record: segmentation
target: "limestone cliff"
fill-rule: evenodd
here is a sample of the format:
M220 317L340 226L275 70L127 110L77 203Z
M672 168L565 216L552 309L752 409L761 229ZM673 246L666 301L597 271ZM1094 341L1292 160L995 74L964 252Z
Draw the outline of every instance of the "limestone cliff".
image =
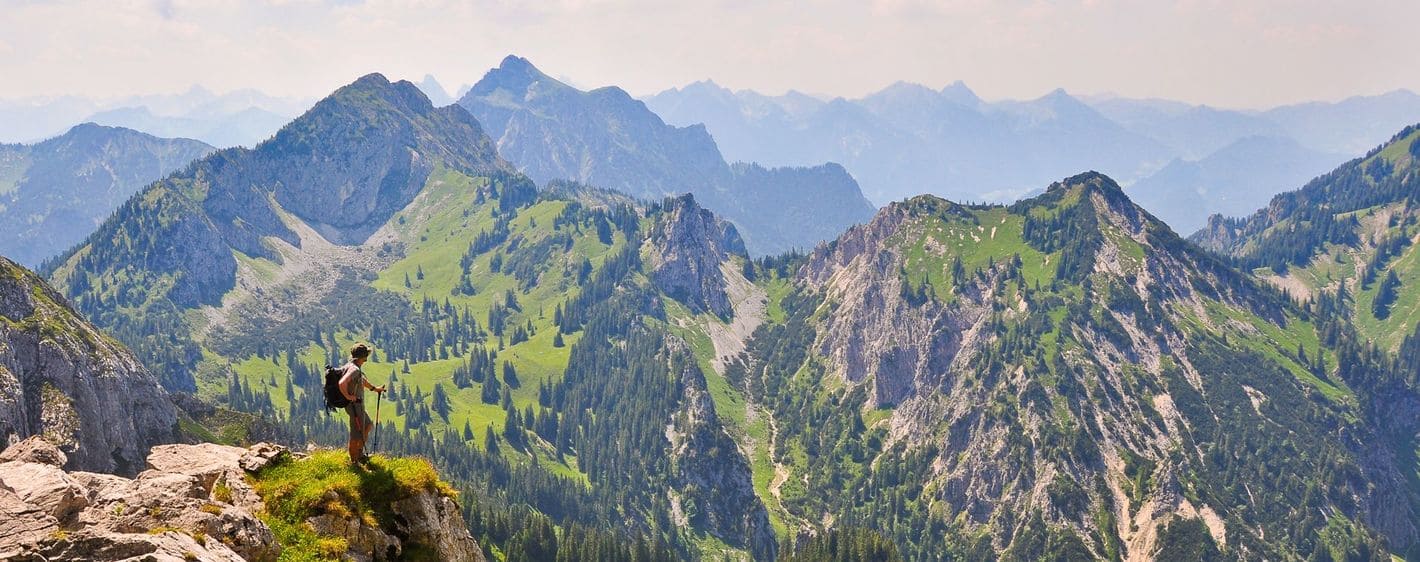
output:
M708 311L722 318L730 317L732 309L720 265L732 255L745 256L744 246L734 226L698 205L691 194L666 199L663 207L664 215L649 236L652 258L652 280L655 286L696 313Z
M61 297L38 277L5 258L0 258L0 444L10 444L38 434L57 444L68 456L67 469L133 474L141 468L149 446L176 441L177 412L153 374L148 371L129 350L80 318Z

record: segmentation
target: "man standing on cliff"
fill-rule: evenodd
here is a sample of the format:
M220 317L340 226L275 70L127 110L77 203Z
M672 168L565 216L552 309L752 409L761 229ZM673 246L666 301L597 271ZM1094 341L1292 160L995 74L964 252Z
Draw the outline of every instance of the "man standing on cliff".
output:
M350 418L350 433L348 449L352 464L362 465L368 462L368 456L364 454L363 447L373 428L373 424L364 407L363 399L365 388L380 393L385 391L384 386L376 387L367 381L361 367L368 359L371 349L367 344L358 343L350 349L351 360L343 367L344 371L339 384L340 391L350 401L345 409Z

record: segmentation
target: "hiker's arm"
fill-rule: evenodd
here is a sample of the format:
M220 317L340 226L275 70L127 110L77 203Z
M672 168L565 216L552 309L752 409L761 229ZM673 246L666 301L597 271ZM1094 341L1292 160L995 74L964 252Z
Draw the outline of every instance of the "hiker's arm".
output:
M350 401L353 402L357 400L352 391L348 390L351 375L353 374L353 371L347 371L341 378L337 386L342 394Z
M381 386L375 386L367 381L361 381L366 389L381 393L385 391L385 387Z

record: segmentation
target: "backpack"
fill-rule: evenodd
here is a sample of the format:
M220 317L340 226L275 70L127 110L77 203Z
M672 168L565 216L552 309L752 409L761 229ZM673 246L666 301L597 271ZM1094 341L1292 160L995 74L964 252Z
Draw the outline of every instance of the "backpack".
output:
M350 400L341 392L340 385L340 381L346 371L343 368L326 365L324 384L324 393L326 409L331 410L337 410L345 408L350 404Z

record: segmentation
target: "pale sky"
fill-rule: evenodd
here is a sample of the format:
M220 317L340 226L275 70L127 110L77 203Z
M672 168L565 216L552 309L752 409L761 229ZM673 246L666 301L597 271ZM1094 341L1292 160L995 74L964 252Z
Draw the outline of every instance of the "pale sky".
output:
M1059 86L1078 94L1110 92L1132 97L1160 97L1227 107L1265 107L1305 100L1332 100L1405 88L1420 92L1419 2L1412 0L1318 1L1314 0L1024 1L994 0L796 2L724 0L699 2L616 0L483 1L181 0L87 0L56 2L0 0L0 98L69 94L99 97L183 91L195 83L219 92L248 87L283 96L318 97L370 71L415 81L431 72L450 90L474 81L508 54L521 54L550 75L567 77L582 86L618 85L639 96L709 77L728 87L777 94L789 89L855 98L901 79L937 88L960 79L988 99L1037 97Z

